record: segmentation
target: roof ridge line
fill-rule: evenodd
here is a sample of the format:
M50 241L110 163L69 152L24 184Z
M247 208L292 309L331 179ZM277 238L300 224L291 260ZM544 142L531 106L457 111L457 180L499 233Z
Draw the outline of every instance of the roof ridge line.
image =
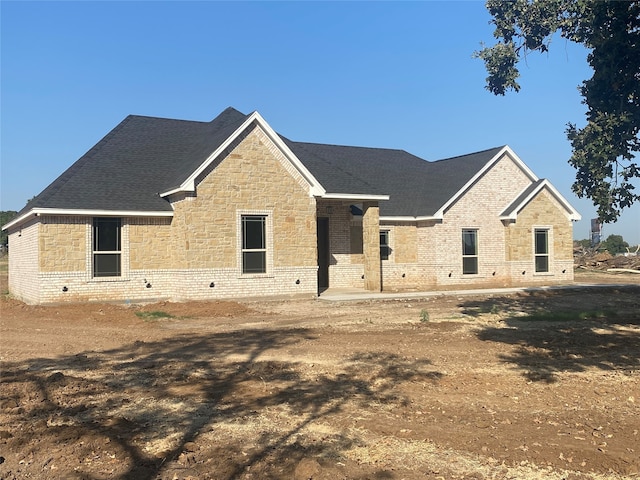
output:
M486 153L492 151L499 151L507 146L506 144L501 146L489 148L478 151L444 158L432 161L429 163L434 163L457 159L464 157Z

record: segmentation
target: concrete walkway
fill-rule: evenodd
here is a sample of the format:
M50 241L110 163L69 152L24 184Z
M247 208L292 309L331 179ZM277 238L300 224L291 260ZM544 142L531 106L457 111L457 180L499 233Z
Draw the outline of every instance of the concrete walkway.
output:
M446 295L456 296L485 295L504 295L522 292L555 291L553 290L574 290L588 288L625 288L638 287L638 284L610 284L606 283L600 284L574 283L575 284L532 287L493 288L477 289L443 290L420 292L373 292L362 289L354 288L331 288L326 290L319 295L318 299L323 301L334 302L404 299L413 299L428 298Z

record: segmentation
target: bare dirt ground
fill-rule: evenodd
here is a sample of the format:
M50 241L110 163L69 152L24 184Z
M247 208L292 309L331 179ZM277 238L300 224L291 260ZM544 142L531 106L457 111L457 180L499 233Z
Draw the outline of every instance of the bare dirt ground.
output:
M1 295L0 479L81 479L597 479L640 478L640 280L638 276L583 273L577 279L589 283L636 283L632 286L522 293L505 296L440 296L428 299L331 304L318 301L163 303L138 307L95 304L47 307L28 306ZM6 273L0 286L6 292Z

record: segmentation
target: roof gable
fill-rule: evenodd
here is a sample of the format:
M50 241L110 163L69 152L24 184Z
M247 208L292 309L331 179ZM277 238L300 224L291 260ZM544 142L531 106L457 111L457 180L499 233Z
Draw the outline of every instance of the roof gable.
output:
M504 158L508 158L533 182L538 181L537 177L515 153L509 146L505 146L487 150L473 154L453 158L448 160L456 160L456 164L466 157L474 157L477 163L486 162L442 205L434 215L434 217L441 219L446 211L474 185L495 165Z
M529 185L500 215L501 220L515 221L519 212L543 190L547 190L567 212L570 220L579 221L582 217L557 190L553 186L547 179L541 179Z
M299 160L282 139L267 123L257 111L242 118L242 122L238 122L232 123L217 135L221 141L217 142L216 148L210 151L206 158L197 165L183 178L179 184L160 193L164 197L182 191L195 191L195 182L199 175L204 171L243 133L251 127L255 125L260 127L267 137L284 156L285 158L302 176L308 184L311 195L321 195L325 192L322 186L309 170Z

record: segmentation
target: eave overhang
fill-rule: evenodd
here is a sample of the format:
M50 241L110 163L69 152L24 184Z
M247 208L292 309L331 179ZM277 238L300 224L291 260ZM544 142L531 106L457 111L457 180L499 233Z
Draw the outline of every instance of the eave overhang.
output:
M442 217L432 216L380 216L380 221L399 222L406 223L410 223L424 221L431 221L440 222L444 219Z
M88 209L72 209L50 208L34 208L2 226L2 230L6 230L19 225L27 221L32 218L45 215L54 216L79 216L102 217L173 217L174 211L147 211L125 210L110 210Z
M342 200L359 201L385 201L390 199L390 195L359 194L337 193L325 193L317 196L322 199Z
M582 217L547 179L542 179L539 184L526 195L521 194L521 198L518 199L516 203L509 206L499 217L501 221L516 222L518 213L543 189L547 189L551 194L565 209L569 215L569 219L573 221L579 221Z

